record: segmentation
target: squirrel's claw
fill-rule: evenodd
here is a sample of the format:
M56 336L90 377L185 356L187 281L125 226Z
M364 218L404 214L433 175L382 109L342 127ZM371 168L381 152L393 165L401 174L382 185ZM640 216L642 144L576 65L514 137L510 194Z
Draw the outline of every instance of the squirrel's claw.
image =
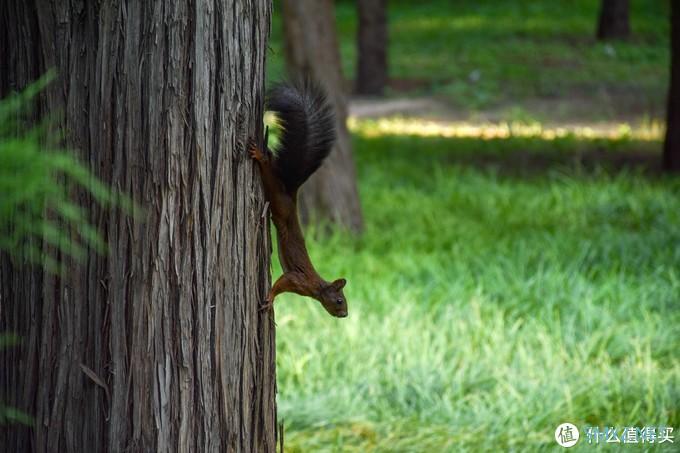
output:
M262 312L271 310L273 306L273 300L266 299L262 302L264 303L259 307L259 311Z
M261 161L264 157L264 155L261 150L256 144L254 140L249 140L248 150L250 157L258 161Z

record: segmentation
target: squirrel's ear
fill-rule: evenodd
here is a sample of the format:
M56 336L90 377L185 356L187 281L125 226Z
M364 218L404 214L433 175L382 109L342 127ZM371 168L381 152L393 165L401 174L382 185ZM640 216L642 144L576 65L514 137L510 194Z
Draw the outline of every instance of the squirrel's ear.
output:
M337 290L341 290L346 284L346 279L342 278L336 280L331 284L334 289Z

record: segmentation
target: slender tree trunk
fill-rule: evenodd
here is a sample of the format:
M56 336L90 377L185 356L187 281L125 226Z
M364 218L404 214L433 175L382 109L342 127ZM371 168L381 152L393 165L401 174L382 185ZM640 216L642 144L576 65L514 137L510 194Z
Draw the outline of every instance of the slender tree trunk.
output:
M387 16L387 0L357 0L359 21L358 44L358 65L356 85L356 89L359 94L372 95L382 95L388 78L387 67L387 45L388 39Z
M629 10L629 0L602 0L597 31L597 37L599 40L624 39L630 37Z
M337 144L327 160L302 188L300 198L300 208L303 219L307 221L318 218L325 219L357 232L363 228L363 222L356 182L356 177L351 147L351 138L346 124L347 114L346 83L343 78L336 32L333 0L283 0L283 5L286 60L289 71L293 76L310 75L325 85L335 109L338 133Z
M0 28L10 43L2 57L1 90L20 89L47 69L56 66L59 76L43 98L44 111L60 113L66 141L101 179L129 195L144 209L137 220L100 208L82 195L78 196L111 246L107 256L88 255L82 263L67 263L67 272L61 277L13 266L5 259L0 264L0 331L15 331L24 342L0 357L0 399L34 416L33 428L0 429L0 449L5 451L122 452L178 451L185 452L275 451L275 360L274 328L268 316L257 311L269 285L269 237L259 176L244 147L248 138L261 134L265 54L270 20L270 4L267 0L117 1L100 2L3 0L0 6Z
M680 172L680 7L671 1L671 69L670 84L667 105L667 126L664 146L663 159L663 168L668 171Z

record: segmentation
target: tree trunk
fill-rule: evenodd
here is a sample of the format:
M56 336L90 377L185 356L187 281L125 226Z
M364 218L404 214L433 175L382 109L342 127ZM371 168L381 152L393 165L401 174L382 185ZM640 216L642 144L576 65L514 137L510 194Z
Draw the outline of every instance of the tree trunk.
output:
M630 37L629 10L629 0L602 0L597 31L597 38L601 40L624 39Z
M341 66L339 50L335 28L334 6L332 0L283 0L283 6L286 62L292 76L310 75L324 85L328 92L336 113L338 137L336 145L325 163L302 187L299 206L304 221L325 219L356 232L362 231L363 222L356 181L356 177L351 147L351 138L346 124L347 114L346 88Z
M671 72L667 108L667 126L664 146L663 159L663 166L666 171L680 172L680 8L671 1Z
M358 0L359 29L358 34L358 65L356 85L356 89L359 94L370 95L382 95L388 78L387 71L387 43L388 39L387 28L387 0Z
M0 264L0 331L14 331L23 338L22 347L4 351L0 358L0 399L34 416L32 428L0 429L0 444L5 451L122 452L176 451L187 452L275 451L275 331L268 315L257 312L269 286L269 236L259 175L245 149L247 139L261 134L265 55L270 19L270 2L229 0L96 2L3 0L0 9L0 37L13 45L4 47L0 90L20 89L47 69L56 66L59 76L42 98L43 112L59 112L67 146L73 148L96 175L133 198L145 210L135 220L118 212L100 209L83 194L76 195L111 246L106 257L91 253L80 263L69 262L62 277L12 266L6 258Z

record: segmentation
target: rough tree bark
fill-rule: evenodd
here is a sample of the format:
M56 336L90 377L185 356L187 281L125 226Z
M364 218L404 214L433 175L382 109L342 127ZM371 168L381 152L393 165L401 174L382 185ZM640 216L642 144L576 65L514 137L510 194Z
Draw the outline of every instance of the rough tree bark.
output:
M325 219L356 232L362 231L363 221L356 181L356 176L351 147L351 138L346 124L347 114L346 84L343 78L336 32L333 0L283 0L283 8L286 63L291 76L310 75L323 84L328 91L336 113L338 139L333 151L323 165L302 188L299 205L303 220Z
M663 155L663 166L666 171L680 172L680 7L671 1L671 69L670 82L667 105L667 125Z
M597 37L599 40L624 39L630 37L629 10L629 0L602 0L597 31Z
M387 16L387 0L357 0L359 21L358 38L357 46L358 50L358 58L356 88L357 93L367 95L382 95L388 79L387 68L387 45L388 39Z
M257 311L269 285L269 237L259 176L244 147L248 137L261 134L265 55L270 19L268 0L100 1L3 0L0 4L0 38L12 44L3 47L0 91L19 89L53 66L60 76L43 97L43 112L60 112L65 139L97 176L130 196L145 209L138 222L117 212L100 209L82 194L77 195L112 248L106 257L90 254L82 263L70 263L63 277L12 266L5 258L0 264L0 331L14 331L24 339L21 347L5 351L0 358L0 399L34 416L33 428L0 429L0 443L6 451L122 452L275 451L275 331L268 316Z

